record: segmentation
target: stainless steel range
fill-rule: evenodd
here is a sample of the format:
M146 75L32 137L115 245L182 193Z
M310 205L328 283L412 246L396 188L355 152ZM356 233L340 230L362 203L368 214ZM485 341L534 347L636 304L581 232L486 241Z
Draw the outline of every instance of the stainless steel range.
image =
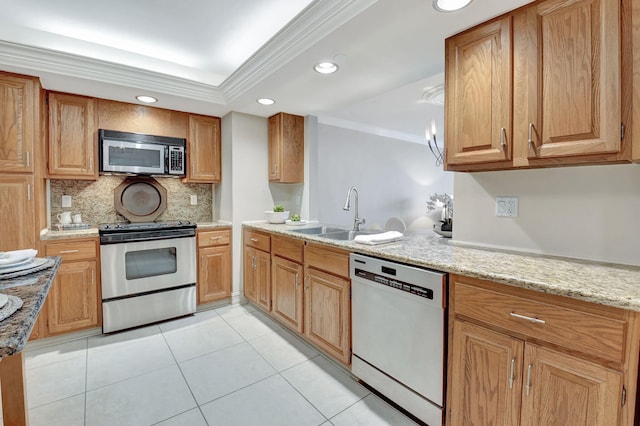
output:
M161 222L127 223L103 224L99 226L101 252L103 332L107 333L194 313L196 309L196 259L195 224L188 221L169 221Z

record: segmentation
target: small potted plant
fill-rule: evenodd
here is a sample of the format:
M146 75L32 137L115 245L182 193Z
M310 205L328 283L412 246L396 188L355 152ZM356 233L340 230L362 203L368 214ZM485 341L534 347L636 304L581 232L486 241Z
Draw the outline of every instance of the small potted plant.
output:
M269 210L265 211L266 219L267 217L267 222L272 223L284 223L289 217L290 211L285 211L284 206L280 204L275 204L273 210Z

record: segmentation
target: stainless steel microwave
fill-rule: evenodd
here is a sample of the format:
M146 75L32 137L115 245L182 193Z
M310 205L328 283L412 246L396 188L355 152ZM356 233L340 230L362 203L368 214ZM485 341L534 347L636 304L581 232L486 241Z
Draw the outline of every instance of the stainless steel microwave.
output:
M161 136L99 129L99 161L101 174L118 174L162 176L180 177L185 176L186 158L186 139Z

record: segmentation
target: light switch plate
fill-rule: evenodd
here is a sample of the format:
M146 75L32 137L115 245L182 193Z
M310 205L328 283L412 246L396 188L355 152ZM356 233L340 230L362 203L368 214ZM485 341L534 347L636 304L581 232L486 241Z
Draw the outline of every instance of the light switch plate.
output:
M72 206L72 197L68 195L62 195L61 200L61 207L64 208L71 208Z
M496 217L518 217L518 198L511 196L500 196L496 198Z
M190 198L190 204L193 205L197 205L198 203L197 199L197 195L191 195Z

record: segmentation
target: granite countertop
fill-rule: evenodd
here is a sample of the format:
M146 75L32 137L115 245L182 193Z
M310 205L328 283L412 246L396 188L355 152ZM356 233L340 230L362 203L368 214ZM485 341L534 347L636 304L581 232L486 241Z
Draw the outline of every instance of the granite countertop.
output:
M312 235L296 233L296 229L318 226L318 222L295 228L284 224L270 224L263 222L245 222L243 226L305 240L317 242L351 251L456 274L488 280L514 286L640 312L640 268L631 266L608 264L564 258L525 254L466 247L452 244L449 240L434 234L406 234L399 241L373 246L365 245L349 241L336 241Z
M50 257L55 260L53 266L47 269L19 277L8 279L0 279L0 292L5 294L19 297L23 302L23 306L14 313L0 322L0 358L12 355L22 350L27 341L51 286L61 262L61 257Z
M40 240L48 240L71 239L78 238L95 237L99 236L99 231L97 227L87 229L58 231L45 228L40 232ZM214 221L210 222L201 222L197 223L197 229L202 229L202 230L219 228L220 227L228 227L232 226L232 222L222 221Z

